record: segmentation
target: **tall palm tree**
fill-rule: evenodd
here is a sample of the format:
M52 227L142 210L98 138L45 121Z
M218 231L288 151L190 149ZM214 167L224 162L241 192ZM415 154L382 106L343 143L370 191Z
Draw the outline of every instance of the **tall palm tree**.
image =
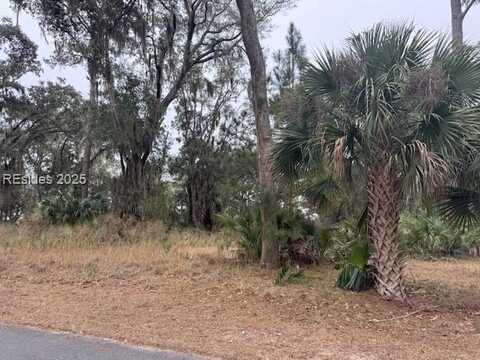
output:
M364 174L368 214L368 234L373 250L372 259L377 271L376 287L380 295L386 299L404 301L406 297L403 274L403 263L398 244L398 229L401 210L406 198L430 192L442 184L452 169L451 164L465 149L475 147L474 140L480 133L480 64L477 51L467 46L454 52L450 43L438 35L415 29L414 25L388 26L379 24L367 31L351 36L342 52L325 50L308 65L304 74L304 85L308 96L317 101L319 118L314 130L307 137L288 128L279 135L274 154L283 169L309 169L313 156L321 148L324 165L334 177L350 179L352 171ZM289 151L297 155L288 160Z

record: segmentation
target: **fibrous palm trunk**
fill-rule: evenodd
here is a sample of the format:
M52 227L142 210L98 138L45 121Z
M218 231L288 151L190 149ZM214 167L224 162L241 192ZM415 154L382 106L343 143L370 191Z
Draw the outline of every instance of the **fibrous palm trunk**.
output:
M376 287L379 294L384 298L388 300L395 300L406 301L406 295L403 276L403 262L399 247L399 237L398 231L400 219L400 191L398 182L395 177L389 162L385 160L379 162L370 169L368 181L368 212L369 216L368 225L369 238L373 246L373 253L372 258L377 271L377 282Z

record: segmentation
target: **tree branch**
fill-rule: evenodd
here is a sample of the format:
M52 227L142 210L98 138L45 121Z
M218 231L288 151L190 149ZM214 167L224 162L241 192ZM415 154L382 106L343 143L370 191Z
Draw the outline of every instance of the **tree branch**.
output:
M466 7L465 8L462 12L462 19L464 19L473 6L474 5L479 1L477 0L470 0L470 1L466 3Z

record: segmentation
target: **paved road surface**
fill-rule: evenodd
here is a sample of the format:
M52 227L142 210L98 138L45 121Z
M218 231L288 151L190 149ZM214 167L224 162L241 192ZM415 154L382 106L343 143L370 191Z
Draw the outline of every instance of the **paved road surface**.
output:
M41 331L18 327L4 326L0 324L0 360L200 360L201 358L193 356L160 351L151 351L125 346L109 341L64 334L60 334Z

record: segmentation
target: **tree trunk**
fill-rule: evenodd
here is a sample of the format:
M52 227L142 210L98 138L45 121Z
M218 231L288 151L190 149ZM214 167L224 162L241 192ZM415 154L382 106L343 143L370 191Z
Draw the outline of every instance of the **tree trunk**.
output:
M215 209L215 202L214 191L210 174L206 173L202 173L202 169L198 171L195 171L188 181L187 185L188 189L189 212L190 222L194 227L205 229L210 231L213 229Z
M88 70L90 86L89 93L89 112L85 121L84 131L83 152L81 163L81 172L85 177L86 180L84 185L82 185L81 192L81 198L84 199L88 198L91 174L91 162L93 144L92 133L93 124L96 120L97 112L97 103L98 95L97 87L98 73L96 69L96 65L90 63L88 66Z
M379 161L369 173L368 184L368 231L370 240L373 245L373 250L372 258L377 271L377 291L384 298L388 300L393 300L406 301L406 296L403 275L403 263L399 247L399 236L398 231L400 219L400 191L398 182L395 178L390 164L386 161Z
M140 156L133 156L125 160L123 167L123 173L120 191L120 198L118 202L119 204L121 217L132 217L138 220L142 220L144 217L145 189L145 166Z
M457 48L460 48L463 44L463 23L464 17L462 7L462 0L451 0L452 34L453 45Z
M269 119L269 113L267 91L267 81L265 61L258 34L256 14L254 8L252 0L236 0L240 14L241 22L241 28L243 39L250 65L252 81L252 102L255 115L257 132L258 162L259 182L262 193L262 203L261 210L262 230L261 234L262 244L261 264L267 268L276 268L279 264L279 247L278 240L272 235L274 226L272 209L273 195L273 187L272 166L270 157L271 139L271 129Z

